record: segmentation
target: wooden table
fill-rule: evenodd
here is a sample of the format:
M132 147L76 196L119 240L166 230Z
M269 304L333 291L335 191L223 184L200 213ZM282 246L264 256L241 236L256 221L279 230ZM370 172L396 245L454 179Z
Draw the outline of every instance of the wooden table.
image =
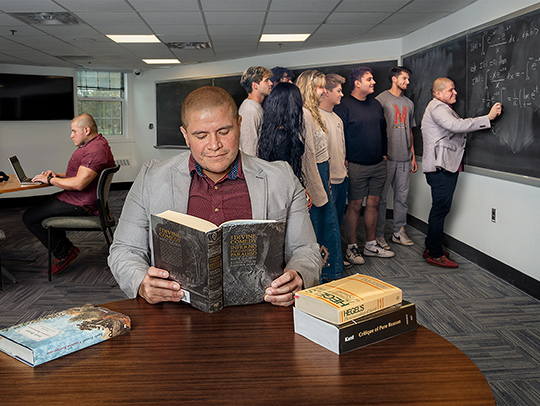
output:
M140 298L105 304L108 308L125 313L132 318L132 331L127 335L104 342L34 368L0 353L0 405L30 404L109 405L176 404L275 405L495 405L490 387L477 367L466 355L445 339L423 327L389 340L343 354L337 355L294 333L292 308L278 308L269 304L229 307L217 313L207 314L183 304L166 304L150 305Z
M29 190L39 188L48 187L51 185L45 184L25 185L21 185L15 174L9 174L9 180L6 182L0 182L0 193L5 193L21 191Z

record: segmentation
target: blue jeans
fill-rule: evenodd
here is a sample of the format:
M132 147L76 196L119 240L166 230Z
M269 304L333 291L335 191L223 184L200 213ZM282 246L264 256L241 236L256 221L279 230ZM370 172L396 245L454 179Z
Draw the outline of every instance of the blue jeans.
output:
M432 200L432 205L429 216L428 223L428 230L425 242L426 248L429 252L430 256L437 258L443 256L442 242L445 218L450 211L454 193L457 183L459 172L453 173L443 170L439 170L435 172L430 172L425 174L427 182L431 188Z
M326 160L324 163L317 164L320 176L329 200L326 204L320 207L312 206L309 212L318 243L320 246L320 250L323 261L323 265L320 282L324 280L335 280L343 277L343 264L341 244L341 238L335 206L332 200L330 191L329 172L329 164Z

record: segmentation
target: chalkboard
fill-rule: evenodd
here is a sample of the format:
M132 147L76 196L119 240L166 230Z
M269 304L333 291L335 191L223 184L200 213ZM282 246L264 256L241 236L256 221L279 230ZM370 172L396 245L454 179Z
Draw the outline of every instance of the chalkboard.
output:
M192 91L200 87L211 85L211 79L200 79L196 80L156 83L156 96L157 142L157 146L163 147L172 146L186 146L184 138L180 130L181 122L181 105L186 96Z
M460 117L474 117L487 114L495 102L503 103L503 115L494 121L491 129L471 133L463 162L469 166L540 179L540 9L478 30L472 30L467 34L403 58L403 64L413 71L411 83L406 93L415 103L417 127L414 131L416 153L421 155L422 145L420 126L425 107L431 98L431 85L437 77L450 77L456 85L458 100L455 107Z
M408 88L406 94L415 104L415 117L416 125L413 129L415 152L416 155L422 155L423 151L423 144L421 132L421 122L426 107L433 97L432 90L433 82L440 77L449 77L454 83L458 94L456 103L454 107L457 113L463 117L466 110L466 69L465 58L463 57L466 44L466 38L462 37L436 46L418 53L414 55L403 58L403 65L412 71Z
M483 114L497 101L503 104L503 113L493 124L492 129L472 134L466 151L465 164L540 178L540 12L536 11L487 28L467 36L467 56L468 90L467 116L475 116Z
M172 81L156 83L157 141L157 147L185 147L186 143L180 131L181 121L181 105L186 96L192 91L200 87L210 85L222 87L228 91L239 106L247 96L246 91L240 85L240 75L227 76L201 79ZM390 87L388 79L388 71L397 64L397 60L391 60L360 64L340 65L308 68L292 71L297 76L303 71L309 69L316 69L324 73L336 73L345 77L347 81L343 86L344 94L349 94L350 90L349 81L349 74L356 66L366 65L372 68L376 84L374 96Z

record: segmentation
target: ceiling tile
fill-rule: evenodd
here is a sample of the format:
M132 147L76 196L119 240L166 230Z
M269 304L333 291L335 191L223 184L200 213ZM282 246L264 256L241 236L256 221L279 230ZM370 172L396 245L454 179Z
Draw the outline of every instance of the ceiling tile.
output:
M201 0L201 4L204 11L222 11L226 12L235 11L247 11L245 12L254 11L266 11L267 9L268 0L221 0L217 1L213 0Z
M133 6L137 11L171 12L198 12L200 11L197 0L130 0L126 1Z
M207 24L230 24L242 26L248 24L246 25L258 24L262 24L265 16L265 12L205 12L204 14Z

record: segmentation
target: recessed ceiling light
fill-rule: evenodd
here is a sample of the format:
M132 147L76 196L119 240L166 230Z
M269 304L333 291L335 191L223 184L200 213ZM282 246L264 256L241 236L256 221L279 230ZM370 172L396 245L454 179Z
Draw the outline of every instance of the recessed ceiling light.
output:
M262 34L261 39L260 37L260 42L301 42L306 40L311 34Z
M148 64L180 64L181 62L177 59L143 59L144 62Z
M162 42L154 35L105 35L109 38L115 42L120 43L157 43Z

